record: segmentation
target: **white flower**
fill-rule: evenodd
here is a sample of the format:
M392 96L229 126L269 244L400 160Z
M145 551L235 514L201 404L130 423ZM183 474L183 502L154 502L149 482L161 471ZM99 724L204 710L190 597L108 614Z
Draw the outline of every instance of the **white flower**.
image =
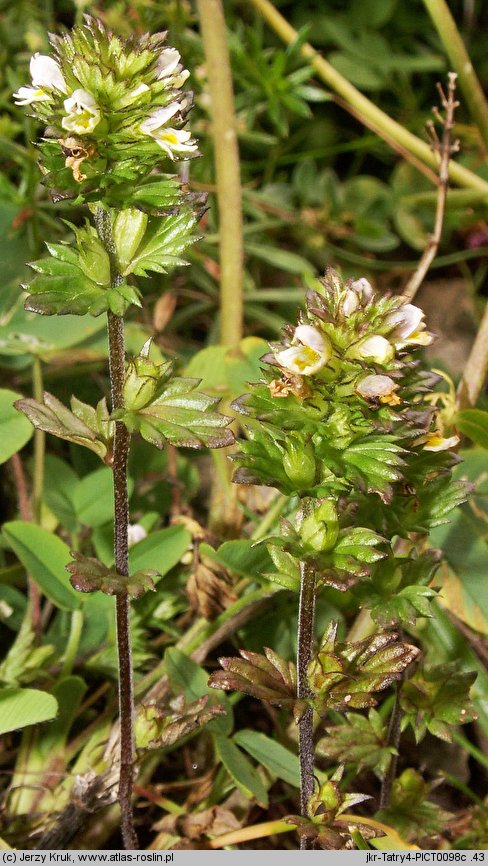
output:
M51 57L37 53L31 58L30 65L30 72L33 86L50 90L56 89L66 94L67 90L66 83L58 63Z
M100 110L93 96L88 92L82 89L77 89L69 98L64 101L64 108L68 115L62 119L62 127L69 132L79 135L88 134L92 132L101 120L101 115Z
M359 381L356 387L357 392L362 396L366 398L388 398L393 395L398 386L389 376L383 375L368 375Z
M435 431L422 438L424 450L435 452L444 451L456 446L461 439L456 435L447 438L443 437L440 431Z
M139 524L129 524L128 529L128 546L130 547L136 544L142 540L147 537L147 533L145 529Z
M34 102L48 101L53 99L52 95L42 88L37 88L29 86L22 86L13 96L16 104L20 106L24 105L28 105Z
M364 305L369 302L372 298L374 293L371 285L367 279L364 277L354 281L350 286L350 289L356 293L361 301Z
M363 360L371 361L382 364L386 364L392 360L394 356L394 348L385 338L379 335L373 335L364 339L359 343L353 346L348 352L349 356Z
M433 339L432 335L425 329L425 325L423 321L424 315L423 311L417 306L410 304L405 304L401 307L387 316L386 322L393 327L391 336L398 348L410 345L430 345Z
M167 79L167 83L176 89L181 87L190 75L189 71L184 69L180 61L180 53L174 48L166 48L160 53L157 64L157 79L162 80Z
M30 72L32 80L32 86L24 86L19 88L18 92L13 94L15 100L17 105L26 105L34 102L47 101L52 100L52 90L58 90L66 94L67 90L66 83L57 62L49 56L37 53L31 58L30 65Z
M157 65L158 79L162 79L168 77L174 73L180 62L180 53L174 48L168 47L170 48L163 49L158 58Z
M308 376L315 374L328 362L332 354L332 348L329 340L314 327L307 325L301 325L296 328L292 342L300 345L293 345L288 348L275 352L275 358L280 366L291 373Z
M191 138L191 132L187 130L178 130L170 127L166 127L165 123L178 112L183 111L185 107L184 103L174 102L162 108L158 109L146 118L140 126L140 131L153 138L157 143L168 155L172 159L176 159L175 155L180 153L184 154L196 151L197 147L196 143Z

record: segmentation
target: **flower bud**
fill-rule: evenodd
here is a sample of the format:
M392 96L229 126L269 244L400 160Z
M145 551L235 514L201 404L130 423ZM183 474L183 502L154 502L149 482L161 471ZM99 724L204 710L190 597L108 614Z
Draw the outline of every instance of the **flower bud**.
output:
M306 444L298 439L293 439L289 438L286 444L286 450L283 459L283 466L288 477L292 482L295 488L299 490L311 487L315 482L316 464L313 448L310 443Z
M348 352L349 357L367 361L375 362L383 365L389 363L394 357L394 347L383 337L379 335L373 335L364 339L350 348Z
M124 386L124 403L127 410L136 412L149 404L155 396L159 381L159 369L157 365L145 358L138 356L128 362Z
M350 289L356 293L360 300L364 307L368 302L372 300L374 294L373 289L371 285L367 279L363 277L358 279L351 283Z
M306 517L303 521L300 528L300 534L304 547L312 550L318 553L327 551L333 548L337 540L339 533L339 525L337 511L334 503L330 500L324 500L314 512Z
M383 403L389 403L392 405L397 405L401 402L399 397L395 393L398 386L389 376L381 375L368 375L360 380L356 386L356 390L358 394L368 400L373 400L378 399Z

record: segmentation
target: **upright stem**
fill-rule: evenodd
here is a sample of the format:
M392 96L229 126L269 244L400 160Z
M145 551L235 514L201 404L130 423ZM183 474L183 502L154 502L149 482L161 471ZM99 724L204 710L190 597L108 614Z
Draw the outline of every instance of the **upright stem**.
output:
M396 684L395 698L389 724L387 739L387 744L398 750L401 734L401 730L402 712L400 698L402 681ZM392 754L382 782L380 797L379 808L384 809L389 806L392 787L396 776L398 761L398 754Z
M234 346L238 344L242 336L243 304L243 238L241 188L238 145L237 141L232 78L222 0L197 0L203 44L206 58L209 88L211 100L212 133L214 146L219 218L221 290L220 325L221 342L225 345Z
M128 849L138 849L139 845L133 822L132 803L134 745L133 722L133 708L134 704L130 625L130 598L125 590L116 595L116 622L119 676L120 752L119 799L121 811L121 829L124 847ZM116 421L115 428L113 459L114 509L114 551L115 567L118 574L125 577L129 575L128 546L129 506L128 501L127 475L130 435L122 421ZM112 410L123 408L123 391L125 372L124 319L109 311L107 315L109 350L109 363ZM117 287L123 279L118 270L112 234L110 214L99 207L95 219L98 233L110 258L112 285Z
M300 565L301 582L299 606L298 630L297 665L297 698L304 699L311 697L307 674L312 655L314 627L315 601L315 572L303 561ZM313 730L313 707L308 707L299 722L300 797L301 813L303 817L310 817L308 811L308 803L314 791L314 753ZM310 847L310 841L304 836L301 840L300 846L303 851Z
M458 75L460 85L471 115L478 128L485 147L488 148L488 105L482 88L452 14L445 0L424 0L424 4L436 28L445 50L455 71Z

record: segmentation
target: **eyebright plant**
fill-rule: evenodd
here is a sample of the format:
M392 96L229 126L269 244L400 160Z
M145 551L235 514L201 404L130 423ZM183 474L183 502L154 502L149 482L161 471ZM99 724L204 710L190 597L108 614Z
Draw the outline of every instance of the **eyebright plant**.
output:
M194 230L204 202L183 191L174 168L175 161L197 156L197 144L185 125L192 95L180 89L188 77L177 50L166 45L164 32L123 42L95 19L86 16L84 25L61 37L51 36L52 56L35 54L30 63L31 85L20 87L14 96L45 128L39 145L42 178L54 200L66 199L75 206L88 205L85 225L71 225L72 242L46 244L49 256L30 264L36 275L29 285L25 309L42 314L107 315L112 407L103 398L94 409L73 397L70 410L55 397L46 393L43 403L27 398L15 403L37 428L90 449L113 469L115 501L115 564L111 570L93 558L75 552L68 568L72 585L81 592L101 591L115 596L119 665L120 730L120 797L124 847L138 848L131 807L134 753L132 717L133 705L129 602L153 587L154 570L129 574L128 559L129 518L127 488L127 463L131 434L136 433L162 449L166 442L192 448L228 446L233 440L228 418L216 412L217 400L198 391L199 380L178 377L171 362L151 360L149 340L136 358L125 359L123 317L131 305L142 307L142 293L134 279L152 272L163 273L185 262L181 255L195 240Z
M401 297L377 296L366 278L344 283L332 269L306 297L306 308L296 327L286 326L284 340L264 357L263 379L233 405L242 415L247 434L237 455L236 483L270 485L289 497L287 520L282 520L280 534L264 539L276 569L268 578L300 595L297 667L266 648L264 656L242 650L240 658L224 658L209 682L214 688L237 689L274 705L290 707L298 724L301 774L301 815L296 821L303 848L328 847L337 836L330 826L338 802L322 801L314 783L314 717L323 720L331 710L344 715L342 724L327 728L328 736L320 741L320 754L338 758L342 764L356 760L358 731L368 732L361 760L378 771L383 782L382 807L386 807L394 778L400 728L412 725L418 740L428 731L448 739L453 725L472 719L468 695L474 676L436 669L427 658L421 663L419 648L406 640L403 629L413 628L418 618L432 616L431 603L436 593L430 584L440 553L428 547L428 530L446 521L449 512L466 498L466 484L452 479L458 436L444 429L443 418L430 392L440 378L422 367L416 356L418 349L432 342L421 310ZM341 592L350 591L368 617L361 612L352 641L339 636L338 623L331 622L318 648L314 649L314 599L326 586ZM384 691L395 684L402 704L395 705L388 735L378 714L372 708L368 718L355 712L374 707ZM454 676L456 684L455 694L445 681ZM415 662L416 673L407 680Z

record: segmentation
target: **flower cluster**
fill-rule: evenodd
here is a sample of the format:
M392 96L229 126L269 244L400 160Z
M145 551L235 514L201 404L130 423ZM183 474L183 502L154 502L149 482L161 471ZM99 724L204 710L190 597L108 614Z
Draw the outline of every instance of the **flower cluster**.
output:
M399 298L376 299L371 286L365 278L351 281L342 287L335 276L329 275L327 286L329 290L325 310L323 297L317 296L311 300L319 306L309 309L308 323L300 323L288 338L286 346L273 347L273 357L268 356L267 360L281 368L282 381L273 381L270 388L274 396L287 395L288 391L281 386L290 377L315 377L317 384L326 386L329 394L331 385L341 385L344 399L354 393L363 398L370 406L406 407L399 393L403 361L412 348L429 346L434 338L426 329L423 311L418 307ZM426 432L418 442L427 450L440 451L453 447L460 441L457 436L443 437L441 429L435 428ZM343 390L346 382L351 385L350 395ZM295 388L301 385L295 378Z
M265 484L302 499L294 524L287 529L286 549L302 559L305 547L331 583L344 587L366 570L361 563L374 561L379 537L420 533L443 521L446 513L464 497L464 492L451 478L451 467L459 460L452 450L460 441L454 430L445 429L442 415L431 392L439 377L422 369L414 351L433 342L420 308L397 296L377 296L366 279L344 282L331 270L317 288L308 292L306 309L296 328L286 326L284 339L264 357L263 380L233 404L240 413L254 418L236 460L239 466L233 480L242 483ZM377 536L362 535L353 548L361 547L359 566L352 561L356 555L338 532L354 526L373 528ZM323 542L334 538L333 551Z
M40 146L43 156L42 165L48 185L58 190L94 200L101 198L100 192L128 180L139 180L148 174L161 156L172 161L195 156L198 147L189 130L183 128L191 105L191 93L180 91L190 73L181 65L179 51L165 45L165 34L147 35L137 41L124 42L105 29L99 21L87 16L83 26L62 37L52 36L53 56L35 54L30 61L31 85L20 87L14 96L18 105L29 106L33 116L45 124L44 139Z

